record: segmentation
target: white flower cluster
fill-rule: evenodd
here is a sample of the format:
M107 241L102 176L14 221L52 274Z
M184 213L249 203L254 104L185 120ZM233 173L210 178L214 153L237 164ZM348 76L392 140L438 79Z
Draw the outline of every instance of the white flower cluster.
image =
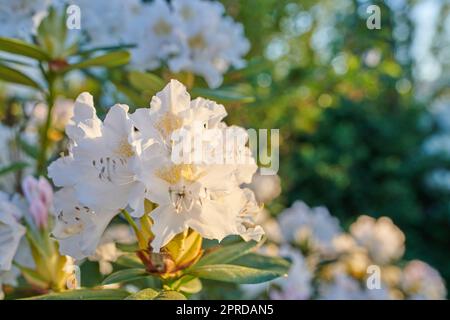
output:
M122 45L134 45L131 62L134 67L141 70L153 70L166 65L172 73L190 72L203 77L211 88L219 87L223 80L223 75L230 67L241 68L245 65L244 55L249 51L250 45L244 34L243 26L225 14L225 7L219 2L200 0L174 0L169 3L164 0L145 2L138 0L35 0L31 1L21 0L14 1L0 0L0 36L18 37L28 39L40 21L47 13L51 5L61 10L67 6L76 4L80 9L80 29L69 30L69 38L84 41L87 47L94 48Z
M303 202L297 201L278 216L278 220L266 218L262 223L269 239L272 243L263 248L261 253L270 255L283 256L292 259L292 265L287 277L275 280L268 284L242 286L242 290L247 297L253 298L266 292L267 296L272 299L323 299L328 300L353 299L444 299L446 295L445 285L438 272L422 261L410 261L403 270L395 264L402 258L405 248L405 235L387 216L377 219L367 216L360 216L350 227L350 232L346 233L341 230L338 220L330 214L325 207L310 208ZM367 284L369 266L376 266L380 271L380 287L369 289ZM277 229L276 232L269 232L270 229Z
M244 149L245 164L226 163L220 164L201 162L176 164L172 160L172 135L179 129L207 136L207 130L214 129L220 131L233 130L246 142L248 138L246 131L236 127L229 127L221 120L227 115L224 107L212 101L201 98L191 99L185 87L173 79L164 89L153 97L149 108L142 108L129 115L128 106L119 104L111 107L103 122L97 117L91 94L82 93L75 102L73 117L66 126L66 133L71 141L68 154L60 158L50 165L48 172L54 183L62 189L55 194L55 211L58 218L52 235L59 240L61 253L79 259L92 255L95 251L102 235L111 220L124 209L130 209L132 217L141 217L144 213L144 201L149 200L158 206L149 214L153 221L152 230L155 236L150 245L157 252L177 234L190 228L200 233L204 238L220 240L229 235L240 235L246 240L252 239L260 240L264 230L254 223L254 218L260 209L251 190L239 187L245 183L250 183L257 167L248 147ZM208 144L214 144L216 140L211 140Z
M282 234L286 242L294 243L301 246L304 242L315 250L327 251L331 249L333 244L332 241L335 237L341 233L341 230L338 219L330 215L329 211L324 207L309 208L304 202L296 201L292 206L281 213L278 220L279 222Z

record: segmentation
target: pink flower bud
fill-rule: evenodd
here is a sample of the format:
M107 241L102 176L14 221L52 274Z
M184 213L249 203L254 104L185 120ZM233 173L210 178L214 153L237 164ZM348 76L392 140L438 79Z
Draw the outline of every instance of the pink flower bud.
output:
M41 177L37 179L31 176L27 176L22 183L22 188L25 196L29 205L29 211L34 220L34 221L39 228L45 228L47 225L49 211L52 205L53 199L53 192L52 188L50 184L45 178Z

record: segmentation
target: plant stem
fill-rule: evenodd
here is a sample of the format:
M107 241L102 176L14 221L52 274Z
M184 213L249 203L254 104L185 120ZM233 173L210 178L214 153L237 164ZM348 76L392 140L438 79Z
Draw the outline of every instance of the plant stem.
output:
M44 175L46 170L47 156L47 152L49 147L49 143L48 132L51 126L52 115L52 111L54 104L55 98L54 87L55 79L53 74L49 73L48 75L44 75L47 81L48 87L48 91L46 99L47 107L47 114L45 123L41 130L40 135L40 141L41 147L40 152L38 156L37 163L37 173L40 175Z

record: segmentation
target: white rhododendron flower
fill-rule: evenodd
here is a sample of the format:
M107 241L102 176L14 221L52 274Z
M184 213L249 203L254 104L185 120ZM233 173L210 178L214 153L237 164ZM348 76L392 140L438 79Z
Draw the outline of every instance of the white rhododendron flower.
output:
M134 39L137 39L138 46L132 50L132 58L131 62L133 66L142 69L155 69L159 67L164 60L170 61L171 58L177 56L183 48L183 43L180 31L175 24L175 20L168 2L164 0L156 0L150 3L143 5L139 8L139 12L136 16L130 23L129 27Z
M309 267L305 258L299 251L287 246L282 246L279 253L282 257L287 257L291 259L292 263L287 277L277 279L274 281L275 287L270 290L269 295L272 300L304 300L309 299L313 292L312 284L313 274Z
M281 181L279 176L275 173L268 175L262 175L259 170L253 177L252 182L248 186L255 194L257 200L262 203L268 203L276 198L280 195L281 191Z
M117 213L116 211L94 211L78 202L76 198L76 193L73 188L67 187L55 193L55 199L54 203L56 216L56 221L55 226L52 232L52 236L59 241L59 249L61 254L70 256L78 260L94 254L97 247L104 232L108 225Z
M52 0L52 5L59 9L63 9L66 6L75 5L79 7L80 11L80 29L75 29L69 30L69 36L74 38L83 39L87 42L87 47L106 47L127 44L131 44L137 40L129 28L135 17L140 11L143 3L139 0L98 0L94 1L84 0ZM101 12L101 18L98 17Z
M174 0L173 6L179 30L182 30L185 42L186 49L181 52L180 56L169 61L169 66L173 72L190 71L204 77L210 87L214 88L219 86L222 82L222 74L226 72L231 65L239 69L246 64L242 58L248 51L250 47L248 40L245 38L242 25L235 22L229 17L223 16L225 11L224 7L218 2L210 2L202 0Z
M99 122L95 112L91 96L84 92L77 100L74 109L74 116L67 127L67 133L72 140L72 147L69 151L69 155L61 158L54 162L49 168L49 175L57 186L73 188L77 194L77 199L84 205L95 211L102 210L114 211L118 212L129 205L135 210L134 215L143 215L143 204L142 195L144 191L142 184L136 181L135 176L131 169L132 163L138 155L138 138L134 130L133 123L128 114L128 105L116 105L111 107L103 123Z
M18 221L22 215L20 209L12 202L7 194L0 192L0 271L7 271L11 269L13 259L15 255L22 237L25 233L25 227L21 225Z
M47 6L50 2L50 0L13 0L15 1L7 0L0 0L0 36L5 37L11 37L29 39L33 33L34 34L39 23L46 14Z
M318 288L320 299L325 300L386 300L390 299L389 291L383 287L379 289L373 289L371 290L366 288L360 283L357 280L346 274L341 272L341 273L336 274L331 282L321 282Z
M382 217L377 220L371 217L362 215L350 227L350 232L358 244L366 248L370 256L376 264L385 264L402 257L405 249L404 243L405 241L405 237L402 231L387 217Z
M223 79L223 75L230 67L241 68L246 65L243 57L249 50L250 46L249 42L245 37L242 25L236 22L230 17L225 15L225 9L221 3L202 0L179 0L169 3L164 0L156 0L151 2L112 0L98 0L94 1L84 0L56 0L52 2L58 6L62 4L73 4L78 5L81 11L81 30L71 30L71 33L84 34L89 47L102 47L126 44L136 45L131 51L132 55L131 63L135 68L143 70L153 70L163 65L167 65L171 71L176 73L187 71L204 77L210 87L214 88L220 86ZM103 19L98 19L98 12L102 12Z
M250 183L257 167L249 148L245 146L249 137L243 128L229 127L221 120L227 115L224 107L212 101L201 98L191 100L185 88L180 82L173 80L153 98L149 108L138 109L130 116L126 105L116 105L110 108L104 121L100 121L96 115L91 96L86 93L80 95L75 104L74 115L65 128L71 144L69 154L51 164L48 171L55 184L64 188L55 195L61 206L54 206L58 217L53 235L62 242L61 252L78 258L93 254L107 225L116 214L129 207L133 209L132 215L139 218L144 212L144 203L146 198L158 206L149 214L153 221L152 230L154 237L150 246L157 252L177 234L190 228L196 231L205 238L221 240L229 235L240 235L246 240L260 240L264 232L254 221L260 208L251 190L240 188L243 183ZM174 137L182 131L202 139L200 157L196 158L195 144L191 149L184 149L180 159L176 158L178 151ZM229 134L232 143L236 137L242 144L237 147L223 149L222 138ZM68 198L64 203L60 198Z
M406 265L403 271L401 283L402 289L406 292L410 299L422 300L427 299L434 300L445 299L447 294L446 288L443 280L438 271L427 264L419 260L413 260Z
M327 251L332 250L333 246L333 239L341 233L339 222L335 217L331 216L328 210L324 207L309 208L304 202L297 201L289 208L284 210L279 217L279 221L282 233L286 241L293 243L300 244L307 242L310 245L315 249Z
M208 146L214 146L215 140L208 140L208 135L211 131L220 134L227 129L226 124L221 121L226 114L224 107L211 101L200 98L191 101L185 87L177 81L173 80L151 100L151 109L138 109L131 119L135 119L136 126L144 140L138 176L145 183L148 199L159 205L150 215L154 221L153 230L155 237L151 246L157 251L166 244L178 233L191 228L198 232L205 238L220 240L229 235L252 232L251 238L260 238L261 230L248 230L252 227L242 229L238 221L248 203L248 197L239 186L244 183L249 183L257 167L248 147L242 150L243 163L209 163L206 158L210 153L195 163L184 163L176 164L171 160L172 150L170 139L177 130L197 133L206 138ZM228 128L239 134L245 143L247 138L235 127ZM239 208L231 207L230 203L242 204ZM188 160L192 160L188 149ZM211 153L220 152L216 149Z

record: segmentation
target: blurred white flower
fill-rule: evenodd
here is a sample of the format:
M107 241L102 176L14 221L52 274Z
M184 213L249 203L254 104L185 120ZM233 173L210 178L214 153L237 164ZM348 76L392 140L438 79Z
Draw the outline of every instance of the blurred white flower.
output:
M262 227L266 235L268 240L274 242L278 244L282 243L284 241L280 226L277 220L271 216L269 210L262 208L256 218L255 222Z
M280 214L278 219L280 224L281 230L285 240L291 243L300 244L306 243L312 248L317 250L326 252L333 249L333 239L341 233L339 222L335 217L331 216L328 210L324 207L309 208L304 202L296 201L290 208L286 209Z
M404 267L401 282L401 286L407 295L409 299L426 300L435 300L446 299L447 292L445 286L444 281L437 270L436 270L424 262L417 260L413 260Z
M114 270L111 263L116 261L123 253L117 248L116 243L125 244L130 244L135 243L136 239L129 226L120 224L108 227L105 232L101 239L100 243L95 251L94 255L87 257L91 261L98 261L99 265L100 273L105 275L110 273Z
M426 178L426 182L431 188L438 189L449 192L450 190L450 171L445 169L435 169L428 174Z
M366 248L373 261L378 264L386 264L402 257L405 249L404 243L405 241L405 237L402 231L396 226L389 217L382 217L377 220L371 217L362 215L350 227L350 232L358 244Z
M46 14L47 6L51 0L0 0L0 36L5 37L23 38L24 39L29 40L32 34L34 34L39 23Z
M0 191L0 271L7 271L11 269L12 265L12 261L17 251L21 239L25 232L25 227L21 225L18 221L22 214L19 208L11 202L10 197L6 194Z
M55 101L55 103L52 109L52 117L51 122L52 128L62 131L73 116L74 102L73 100L64 98L59 96ZM31 114L31 118L28 124L29 128L27 129L30 130L37 131L39 126L43 125L46 121L48 110L48 106L44 103L39 103L32 107Z
M423 148L425 153L432 156L439 155L446 156L447 158L450 157L450 134L448 133L439 133L430 137L425 143Z
M242 25L234 22L232 18L223 15L225 11L224 7L218 2L212 2L201 0L173 0L174 15L185 41L185 47L181 54L174 59L169 60L169 66L173 72L190 71L204 77L210 87L214 88L220 86L223 80L222 74L227 71L230 66L240 68L244 66L245 62L242 58L248 51L250 47L248 40L245 37Z
M280 248L279 255L289 258L293 261L287 276L276 279L273 283L276 285L270 289L269 295L272 300L304 300L309 299L313 292L312 284L313 274L308 266L306 260L299 251L288 246L284 246Z
M248 186L255 194L257 201L261 203L269 203L280 195L281 191L281 183L280 178L277 174L269 175L261 175L259 170L253 177L252 182Z
M22 183L22 189L29 206L28 210L38 228L45 228L47 225L49 212L51 211L53 199L53 190L49 182L45 178L41 177L37 179L31 176L27 176Z
M81 18L80 29L76 29L68 30L69 37L81 39L85 40L85 47L90 48L97 48L115 46L126 44L134 44L137 40L129 27L142 6L141 0L97 0L93 1L85 0L52 0L52 4L58 9L62 9L66 6L72 5L76 5L80 8ZM98 16L101 12L101 17Z
M319 299L324 300L387 300L391 299L389 292L386 288L382 287L379 289L371 289L365 288L355 279L344 273L340 273L335 276L331 282L324 282L320 283L318 291L319 295Z
M140 69L155 69L159 67L163 61L171 60L171 57L178 55L183 48L183 44L181 35L181 31L176 28L174 16L167 1L163 0L156 0L151 3L141 6L135 18L129 24L130 32L136 40L138 46L132 50L132 65Z

